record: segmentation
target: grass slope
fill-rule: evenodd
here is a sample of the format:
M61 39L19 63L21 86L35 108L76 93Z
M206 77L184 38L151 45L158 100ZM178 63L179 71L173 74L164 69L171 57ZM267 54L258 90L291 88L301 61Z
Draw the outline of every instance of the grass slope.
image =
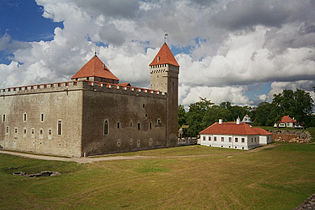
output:
M199 146L190 146L138 152L131 154L136 155L161 156L156 159L150 159L107 161L81 165L75 163L35 160L6 155L0 155L0 209L44 209L48 208L59 209L117 209L121 208L134 209L261 209L291 209L295 207L315 191L315 144L280 144L274 147L256 151L240 151ZM38 172L43 170L50 170L62 172L61 176L51 177L31 178L10 175L15 171Z

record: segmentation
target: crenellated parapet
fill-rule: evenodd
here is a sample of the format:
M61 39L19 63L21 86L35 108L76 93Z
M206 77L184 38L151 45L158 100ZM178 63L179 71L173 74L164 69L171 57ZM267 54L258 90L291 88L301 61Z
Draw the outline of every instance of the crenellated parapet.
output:
M71 91L80 90L84 90L99 91L115 93L121 94L132 95L151 96L166 97L166 93L156 90L142 88L110 83L101 82L93 81L88 81L82 80L84 81L72 81L52 83L33 85L6 88L4 89L0 89L0 97L16 95L33 94L49 92Z
M125 86L117 84L108 83L92 81L83 81L84 85L83 85L85 90L86 89L96 91L100 91L116 93L123 94L132 95L151 96L165 97L166 99L166 93L162 92L158 90L148 89L136 87L129 86Z
M28 94L45 92L60 91L62 91L76 88L77 89L81 88L83 86L76 81L67 81L67 82L47 83L45 84L31 85L16 87L11 87L3 89L0 89L0 96L7 96L19 94Z

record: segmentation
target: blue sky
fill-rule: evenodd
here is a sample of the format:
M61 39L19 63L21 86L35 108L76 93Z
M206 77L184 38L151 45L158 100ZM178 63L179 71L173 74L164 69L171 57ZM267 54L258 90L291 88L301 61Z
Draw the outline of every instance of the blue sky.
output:
M21 0L12 1L2 1L0 8L0 17L1 35L7 32L15 40L29 42L29 41L52 40L53 36L54 28L59 27L63 28L62 22L57 23L49 19L42 17L43 11L43 7L36 4L36 2L28 0L27 1Z
M44 7L37 5L35 1L27 0L9 0L5 1L0 1L0 37L4 35L5 33L9 34L12 39L17 41L26 42L45 40L44 41L52 40L54 36L54 31L55 27L59 27L63 28L62 22L54 22L50 19L45 18L42 16ZM0 51L0 63L10 64L10 59L8 59L8 54L4 51Z
M168 33L167 42L180 65L180 87L179 102L186 105L205 97L216 103L227 101L242 105L256 105L261 102L271 100L273 94L278 93L285 89L304 89L313 95L312 88L315 84L315 17L314 13L315 3L309 0L288 0L284 6L273 0L253 1L248 0L224 1L205 0L201 1L185 0L146 1L140 0L87 0L38 0L34 1L8 0L0 2L0 87L68 80L97 50L98 55L121 81L130 81L133 85L149 87L148 65L162 45L164 34Z

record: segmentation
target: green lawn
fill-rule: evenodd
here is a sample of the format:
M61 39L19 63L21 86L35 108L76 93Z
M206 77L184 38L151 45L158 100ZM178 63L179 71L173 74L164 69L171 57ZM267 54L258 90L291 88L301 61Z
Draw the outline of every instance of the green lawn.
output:
M190 146L130 153L136 155L159 156L154 159L106 161L89 164L80 164L65 162L35 160L6 155L0 155L0 209L90 209L117 209L121 208L130 209L293 209L309 196L315 192L315 144L276 144L276 146L257 151L241 151L200 146ZM13 176L12 172L23 171L31 173L43 170L50 170L62 172L61 176L33 178Z

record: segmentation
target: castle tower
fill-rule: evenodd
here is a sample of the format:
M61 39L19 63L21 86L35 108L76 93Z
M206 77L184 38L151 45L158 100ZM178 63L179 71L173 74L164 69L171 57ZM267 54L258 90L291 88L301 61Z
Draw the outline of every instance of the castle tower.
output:
M151 79L150 81L151 85L151 89L159 90L167 93L167 120L166 124L167 128L167 146L177 146L178 130L178 83L179 65L174 57L167 44L165 42L154 59L149 66L150 66L150 71Z

